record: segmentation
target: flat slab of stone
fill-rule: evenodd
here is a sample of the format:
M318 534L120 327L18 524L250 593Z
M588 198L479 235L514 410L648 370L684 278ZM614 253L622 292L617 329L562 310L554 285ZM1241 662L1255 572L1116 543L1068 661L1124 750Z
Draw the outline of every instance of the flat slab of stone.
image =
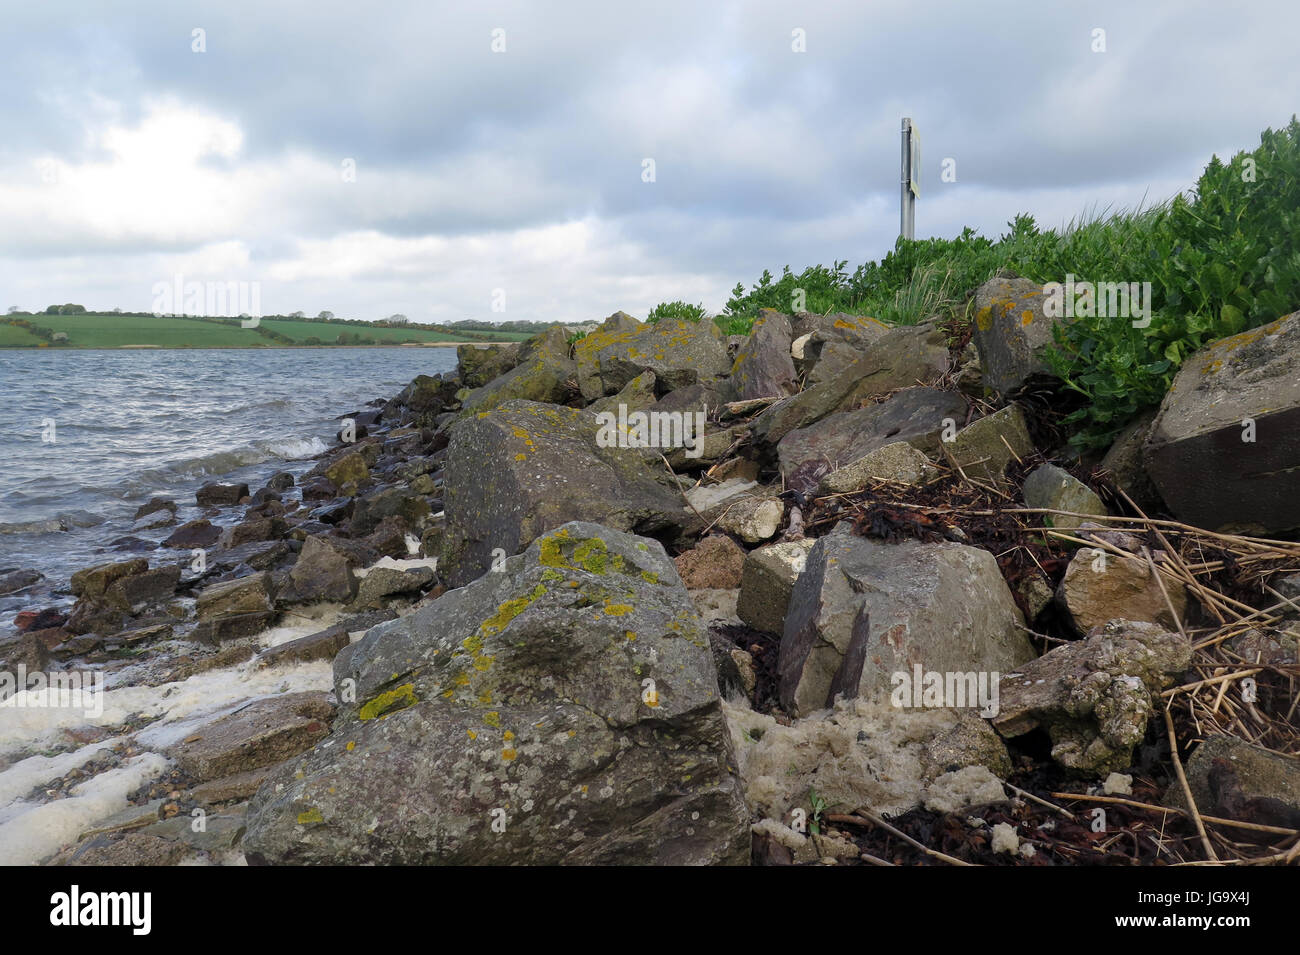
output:
M806 493L816 488L822 478L858 460L867 452L904 440L922 452L937 454L946 422L959 422L965 419L966 405L960 395L928 387L903 389L883 401L857 410L833 414L809 426L789 432L778 444L780 467L787 486Z
M307 749L328 735L334 709L325 692L303 692L260 699L200 727L182 741L168 748L166 754L176 761L180 769L195 781L205 781L279 763Z
M1300 311L1261 327L1212 343L1185 360L1161 406L1145 445L1146 470L1165 502L1182 521L1213 530L1235 530L1266 534L1300 528L1300 495L1296 476L1300 473Z

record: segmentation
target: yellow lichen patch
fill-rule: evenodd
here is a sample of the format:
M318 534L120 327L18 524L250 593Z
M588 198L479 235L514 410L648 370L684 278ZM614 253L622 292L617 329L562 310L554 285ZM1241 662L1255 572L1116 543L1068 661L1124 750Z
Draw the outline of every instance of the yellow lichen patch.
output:
M523 453L518 453L514 456L516 461L522 461L526 460L526 455Z
M464 672L460 672L456 676L452 681L455 686L465 686L469 684L470 678L468 674Z
M486 689L477 697L478 703L485 705L490 705L492 702L491 690Z
M659 579L657 573L650 571L641 571L641 577L647 582L653 584L659 584Z
M355 741L349 741L346 745L346 750L350 752L350 751L354 750L355 746Z
M500 729L500 717L498 711L489 711L483 715L483 722L488 725L498 729Z
M1033 313L1029 310L1022 311L1021 322L1022 326L1027 326L1031 324L1033 320Z
M297 817L297 822L299 825L320 824L324 822L323 816L318 808L313 807L301 813Z
M384 716L393 711L413 705L418 701L414 693L413 684L408 683L380 694L362 705L359 711L359 719L366 720Z
M516 750L512 748L502 749L502 759L506 761L511 761L515 759L517 755Z
M503 735L503 740L508 741L515 739L515 735L511 730L506 730Z
M472 740L477 740L478 737L476 731L468 728L467 733L468 737Z
M986 305L977 312L977 322L978 328L982 331L988 331L992 326L991 306Z
M572 738L576 736L576 731L574 730L569 730L568 729L567 734L570 738Z
M537 599L545 594L545 587L539 583L529 594L503 602L494 616L483 622L475 636L467 639L464 644L466 648L477 654L482 645L482 637L494 635L503 631L515 617L521 613ZM470 647L471 641L477 641L476 647Z
M615 604L607 599L604 606L604 614L612 616L621 616L632 612L634 608L629 604Z
M626 640L634 642L637 638L636 632L630 631L625 631L625 636Z

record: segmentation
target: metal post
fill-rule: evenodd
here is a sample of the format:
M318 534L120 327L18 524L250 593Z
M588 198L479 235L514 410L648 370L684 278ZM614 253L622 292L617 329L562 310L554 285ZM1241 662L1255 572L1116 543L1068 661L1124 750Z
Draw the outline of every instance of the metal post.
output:
M911 178L912 172L912 120L906 116L902 119L901 132L900 216L900 237L911 240L915 238L915 195L912 188Z

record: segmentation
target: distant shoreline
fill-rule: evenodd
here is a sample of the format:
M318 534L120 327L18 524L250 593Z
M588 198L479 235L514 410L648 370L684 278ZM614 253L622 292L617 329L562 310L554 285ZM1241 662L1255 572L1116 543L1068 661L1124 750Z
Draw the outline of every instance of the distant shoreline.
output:
M366 345L271 345L221 346L198 345L174 346L143 344L112 346L91 346L61 345L42 348L37 346L0 346L0 351L49 353L67 351L140 351L257 350L308 350L323 349L330 350L358 348L363 349L396 348L443 348L464 345L482 345L513 344L507 341L462 341L456 342L399 343Z

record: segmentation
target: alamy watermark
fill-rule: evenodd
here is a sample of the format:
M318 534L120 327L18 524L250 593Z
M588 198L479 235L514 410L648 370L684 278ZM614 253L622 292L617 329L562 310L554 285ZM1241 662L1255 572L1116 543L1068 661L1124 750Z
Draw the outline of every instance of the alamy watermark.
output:
M186 281L182 274L176 273L171 282L157 282L152 287L153 300L151 310L155 316L174 315L201 317L218 317L238 315L249 319L241 324L247 328L257 327L261 316L260 283L241 281L213 282Z
M100 671L28 671L24 664L19 664L14 672L0 670L0 707L35 708L61 708L82 710L87 717L100 717L104 711L104 673Z
M600 426L597 436L597 445L602 448L683 448L686 458L697 458L702 455L706 410L694 412L636 411L629 413L625 404L619 403L617 412L603 411L596 416Z
M961 709L978 707L980 717L995 718L1000 710L1000 673L996 671L977 671L955 672L927 671L919 664L915 664L910 672L897 670L891 677L894 688L891 694L891 704L898 708L938 708Z
M1131 323L1136 328L1147 328L1151 323L1152 282L1100 282L1076 281L1073 274L1067 273L1065 283L1055 282L1046 283L1043 288L1046 297L1043 306L1043 314L1048 318L1101 317L1137 319Z

